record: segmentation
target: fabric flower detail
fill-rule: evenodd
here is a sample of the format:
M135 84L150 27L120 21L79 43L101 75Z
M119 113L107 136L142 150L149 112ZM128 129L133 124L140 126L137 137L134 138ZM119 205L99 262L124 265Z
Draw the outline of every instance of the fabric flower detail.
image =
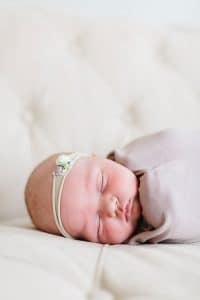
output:
M76 160L81 157L84 156L89 156L89 155L84 153L78 152L73 152L70 154L63 154L59 155L57 159L56 158L56 162L55 175L60 176L65 176L71 168Z
M56 162L56 166L60 167L59 168L63 173L67 171L68 170L69 170L71 163L71 159L69 155L68 156L66 155L61 155L57 158Z

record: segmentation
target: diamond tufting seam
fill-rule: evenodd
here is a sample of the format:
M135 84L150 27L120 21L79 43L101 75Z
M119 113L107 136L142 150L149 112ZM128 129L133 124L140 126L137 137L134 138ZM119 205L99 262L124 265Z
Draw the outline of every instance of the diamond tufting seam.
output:
M108 246L108 244L104 244L101 248L101 249L98 256L95 268L95 270L92 285L90 290L88 294L88 299L93 300L91 299L95 299L96 294L100 289L100 284L103 270L104 258L105 254L105 250Z

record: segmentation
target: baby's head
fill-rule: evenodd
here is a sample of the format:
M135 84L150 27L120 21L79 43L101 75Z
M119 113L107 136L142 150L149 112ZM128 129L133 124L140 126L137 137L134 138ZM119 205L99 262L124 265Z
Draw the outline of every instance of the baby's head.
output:
M32 172L27 182L25 190L25 199L28 210L33 222L38 229L55 234L69 235L75 238L82 239L94 242L113 244L123 243L135 232L141 212L141 208L138 199L138 185L137 178L132 171L118 163L109 159L94 155L85 155L78 153L72 153L63 155L56 154L41 162Z

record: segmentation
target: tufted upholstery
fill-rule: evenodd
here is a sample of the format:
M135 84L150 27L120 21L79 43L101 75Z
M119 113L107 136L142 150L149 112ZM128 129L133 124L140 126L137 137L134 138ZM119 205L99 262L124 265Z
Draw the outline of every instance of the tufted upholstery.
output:
M37 231L25 223L11 225L10 218L26 216L23 195L25 181L33 166L48 155L54 152L75 150L93 152L104 155L113 148L124 144L134 137L167 127L176 127L183 126L200 127L200 31L196 29L172 27L153 27L136 24L132 21L121 18L94 18L73 17L66 11L35 7L29 9L25 7L11 8L13 7L0 7L0 154L1 177L0 184L0 222L5 224L0 226L0 280L1 284L0 299L70 299L74 300L91 299L99 300L162 299L200 299L199 283L200 277L199 270L200 258L199 245L147 245L135 247L126 245L106 246L66 239Z
M34 230L24 222L15 221L15 226L12 224L0 226L0 279L2 283L0 293L1 299L11 300L15 299L26 300L40 300L44 299L53 300L135 300L175 300L179 299L184 300L192 299L196 300L200 299L200 289L199 285L200 275L199 269L200 263L200 244L186 245L141 245L137 246L121 245L107 246L64 238Z
M178 28L153 28L136 24L121 18L104 18L94 19L69 16L63 9L54 11L48 8L4 7L0 12L0 95L1 107L0 111L1 163L2 179L0 183L0 194L1 200L0 219L26 215L23 200L23 190L26 178L36 163L53 152L76 150L94 152L104 155L114 147L122 145L136 136L166 127L177 126L199 126L200 98L200 58L200 34L198 30Z

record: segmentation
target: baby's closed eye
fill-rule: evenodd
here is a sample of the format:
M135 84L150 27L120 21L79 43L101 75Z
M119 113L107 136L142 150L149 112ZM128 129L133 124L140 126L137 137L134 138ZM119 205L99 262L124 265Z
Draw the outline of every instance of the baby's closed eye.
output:
M99 213L97 214L98 218L98 221L97 234L98 241L100 242L101 238L100 237L102 233L102 230L103 226L101 217Z
M98 181L97 179L98 183L98 188L99 192L103 192L106 186L107 180L106 181L106 177L104 173L104 172L101 171L99 175L98 176Z

